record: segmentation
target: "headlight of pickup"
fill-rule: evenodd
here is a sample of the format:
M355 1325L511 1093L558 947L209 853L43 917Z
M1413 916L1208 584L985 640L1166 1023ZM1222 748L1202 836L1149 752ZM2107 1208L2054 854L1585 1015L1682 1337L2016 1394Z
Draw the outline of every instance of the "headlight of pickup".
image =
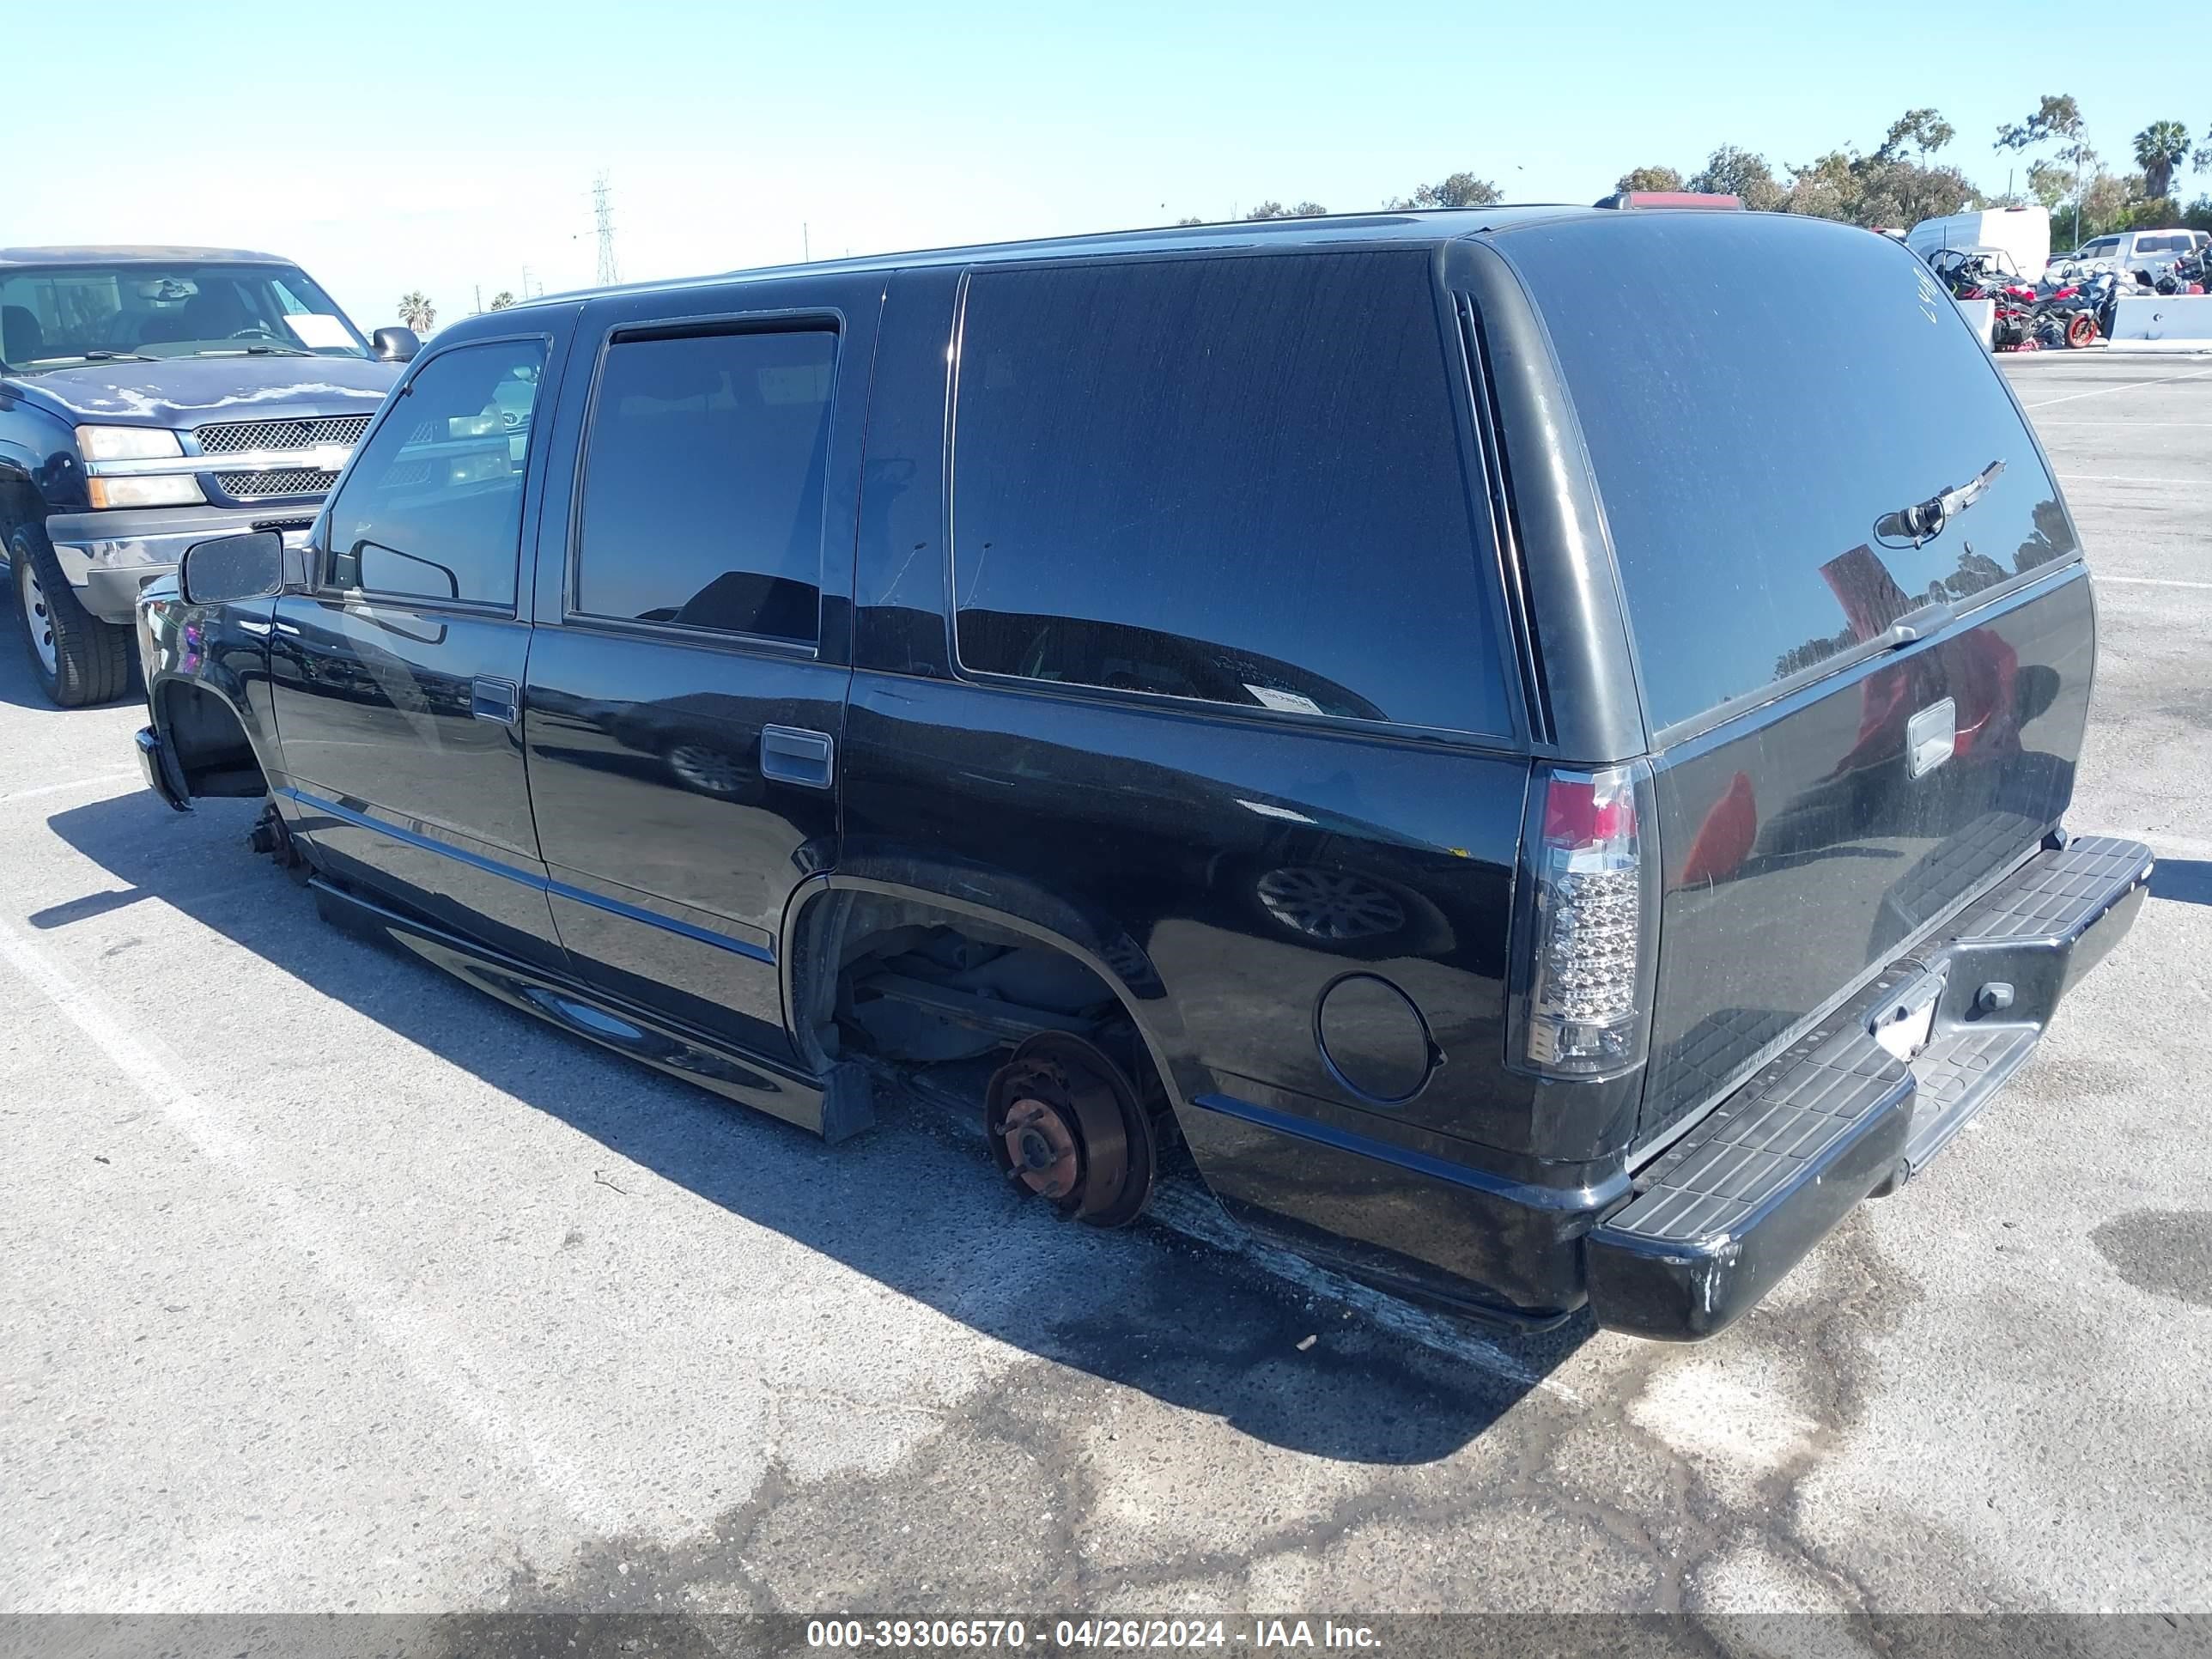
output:
M164 428L88 425L76 427L74 433L81 453L86 461L113 461L178 458L183 453L177 433Z
M196 478L188 475L151 475L131 477L93 477L87 480L90 504L96 509L160 507L202 503L206 499Z
M94 509L145 507L198 504L206 499L196 478L187 473L155 472L88 477L88 495ZM74 430L79 450L88 465L103 463L177 459L184 456L177 433L163 428L107 426L79 426Z

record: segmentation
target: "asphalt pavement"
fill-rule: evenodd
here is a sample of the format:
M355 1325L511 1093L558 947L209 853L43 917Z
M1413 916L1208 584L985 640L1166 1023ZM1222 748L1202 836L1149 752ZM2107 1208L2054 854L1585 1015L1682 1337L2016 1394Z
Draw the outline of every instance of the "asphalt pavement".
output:
M2027 1071L1904 1194L1862 1208L1734 1333L1701 1347L1654 1346L1573 1326L1539 1342L1492 1342L1246 1248L1188 1191L1125 1234L1066 1227L1004 1191L979 1145L919 1100L838 1149L559 1035L411 961L323 927L307 895L243 847L252 803L173 814L139 786L129 749L138 707L56 712L33 691L17 635L0 638L0 1611L252 1612L642 1608L698 1612L1608 1609L1834 1611L1839 1651L1874 1650L1883 1619L1927 1610L2212 1609L2212 362L2043 353L2004 365L2058 468L2099 576L2101 657L2072 826L2148 840L2163 860L2130 939L2076 991Z

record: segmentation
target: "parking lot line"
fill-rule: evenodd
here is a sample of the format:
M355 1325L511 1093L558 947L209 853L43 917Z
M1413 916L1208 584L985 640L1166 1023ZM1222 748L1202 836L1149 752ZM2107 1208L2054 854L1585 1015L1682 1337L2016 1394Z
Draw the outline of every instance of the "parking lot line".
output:
M2212 581L2108 575L2093 573L2093 581L2100 585L2151 586L2199 589L2212 588Z
M2068 394L2060 397L2031 402L2023 400L2023 407L2032 410L2063 403L2118 392L2149 386L2173 385L2212 375L2212 369L2205 369L2185 374L2163 377L2154 380L2134 380Z
M86 789L98 785L137 778L138 775L134 769L122 769L38 786L0 795L0 805Z
M463 1336L429 1310L410 1305L406 1291L348 1249L340 1233L293 1188L273 1177L251 1141L179 1079L174 1070L52 956L5 921L0 921L0 957L90 1040L102 1055L171 1122L210 1163L229 1167L272 1214L273 1230L334 1286L352 1314L389 1346L410 1373L437 1393L459 1419L497 1449L526 1466L580 1523L605 1528L624 1517L623 1508L592 1484L532 1425L506 1410L471 1374Z

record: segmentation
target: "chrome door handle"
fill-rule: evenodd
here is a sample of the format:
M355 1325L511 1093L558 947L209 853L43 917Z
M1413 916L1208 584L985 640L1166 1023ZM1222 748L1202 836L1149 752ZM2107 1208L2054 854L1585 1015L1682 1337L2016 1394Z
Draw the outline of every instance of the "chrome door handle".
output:
M474 679L472 685L471 714L474 718L511 726L518 718L520 691L515 683L508 680L480 677Z
M769 724L762 730L760 769L764 779L817 789L830 789L835 782L834 739L829 733Z

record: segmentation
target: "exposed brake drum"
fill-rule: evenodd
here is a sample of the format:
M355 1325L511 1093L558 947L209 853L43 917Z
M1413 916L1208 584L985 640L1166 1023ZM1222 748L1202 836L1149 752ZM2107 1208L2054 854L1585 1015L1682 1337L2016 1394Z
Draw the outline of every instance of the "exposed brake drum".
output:
M1062 1214L1102 1228L1123 1225L1137 1218L1149 1198L1156 1173L1156 1144L1151 1121L1133 1085L1119 1066L1097 1046L1069 1033L1043 1032L1027 1038L991 1079L986 1091L986 1129L997 1164L1020 1188L1053 1202Z

